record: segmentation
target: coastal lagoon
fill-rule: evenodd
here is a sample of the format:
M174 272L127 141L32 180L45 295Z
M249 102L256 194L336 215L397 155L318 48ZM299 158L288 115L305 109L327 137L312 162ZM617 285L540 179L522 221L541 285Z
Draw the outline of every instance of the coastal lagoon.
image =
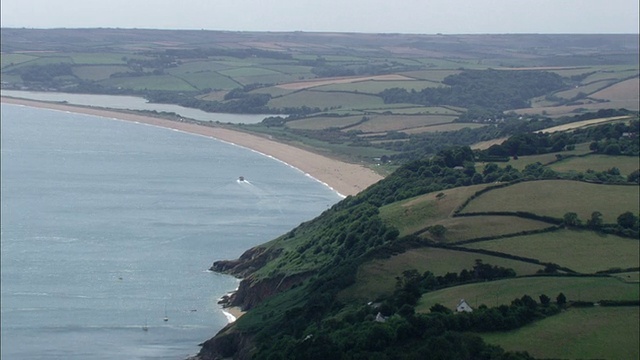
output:
M197 109L184 107L172 104L164 104L150 103L145 99L141 97L115 95L81 94L53 92L42 92L11 90L1 90L0 95L7 96L23 99L87 106L106 109L112 109L146 111L150 111L174 113L183 117L189 118L200 121L239 124L251 124L260 123L264 118L276 115L256 114L247 115L243 114L210 113Z
M105 118L3 104L1 136L1 301L2 359L182 359L199 351L198 344L212 336L229 321L217 303L221 296L237 287L238 279L206 271L216 259L235 259L246 249L281 235L303 221L312 219L341 199L338 194L296 169L252 151L208 138L151 126Z

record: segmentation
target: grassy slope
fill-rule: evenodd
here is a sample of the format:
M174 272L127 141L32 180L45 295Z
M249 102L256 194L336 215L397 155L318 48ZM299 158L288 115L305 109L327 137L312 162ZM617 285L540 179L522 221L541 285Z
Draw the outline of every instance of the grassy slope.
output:
M498 345L507 350L517 350L526 348L531 355L538 358L603 359L638 359L640 355L638 340L640 336L638 319L640 315L639 307L596 307L592 308L576 308L508 333L491 333L482 335L485 341Z
M626 211L630 211L636 214L640 212L640 195L637 186L621 186L594 184L574 181L556 180L546 180L542 181L524 182L487 192L473 200L463 209L463 213L467 213L499 211L524 211L558 218L562 218L566 212L576 212L580 219L589 219L593 211L600 211L603 215L603 220L607 223L615 223L617 216Z

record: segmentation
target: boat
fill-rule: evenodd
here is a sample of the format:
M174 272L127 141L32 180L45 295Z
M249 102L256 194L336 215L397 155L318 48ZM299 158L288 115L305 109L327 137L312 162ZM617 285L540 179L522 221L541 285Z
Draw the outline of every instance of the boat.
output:
M245 180L244 176L239 176L239 177L238 181L242 182L246 181Z
M163 320L164 322L168 322L168 320L169 320L167 315L166 304L165 305L164 312L164 316Z
M147 319L146 321L145 319L145 324L143 325L142 330L146 332L147 331L148 331Z

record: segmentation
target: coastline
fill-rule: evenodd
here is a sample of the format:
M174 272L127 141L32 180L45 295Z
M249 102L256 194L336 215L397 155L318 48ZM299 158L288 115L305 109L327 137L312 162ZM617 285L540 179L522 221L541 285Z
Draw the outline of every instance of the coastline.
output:
M174 121L151 116L122 112L114 110L70 105L66 104L5 97L1 97L0 102L8 104L26 106L82 114L139 123L181 131L188 133L212 138L254 151L295 168L325 185L343 196L354 195L382 179L383 177L371 170L361 165L342 162L305 150L260 136L218 127L205 126L192 123Z

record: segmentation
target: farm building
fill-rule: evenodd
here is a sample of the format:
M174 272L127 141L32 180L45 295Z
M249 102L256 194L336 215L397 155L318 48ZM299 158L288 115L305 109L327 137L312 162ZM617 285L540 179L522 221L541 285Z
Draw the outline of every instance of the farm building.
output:
M456 308L456 311L459 312L473 312L473 310L467 302L463 299L462 298Z

